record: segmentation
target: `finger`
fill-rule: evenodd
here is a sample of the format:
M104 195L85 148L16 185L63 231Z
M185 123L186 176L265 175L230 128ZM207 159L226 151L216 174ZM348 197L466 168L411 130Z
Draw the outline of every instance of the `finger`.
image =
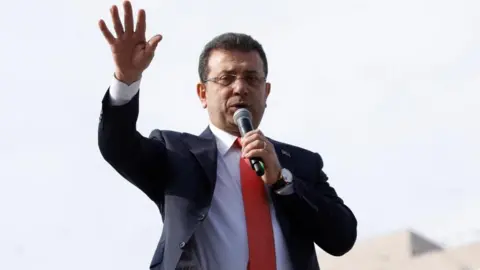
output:
M145 51L148 53L154 53L155 50L158 44L162 39L163 37L161 35L157 35L153 37L148 41Z
M123 5L124 9L124 16L125 32L126 34L131 35L133 32L133 17L132 6L130 2L128 1L124 1Z
M249 137L255 134L259 134L262 135L261 131L258 129L254 129L256 130L252 130L246 133L245 132L244 138L247 137Z
M245 153L243 154L250 152L251 150L258 149L263 150L267 148L266 142L261 140L257 140L250 142L246 144L242 147L242 153Z
M252 131L247 133L242 137L241 142L241 143L243 146L248 144L254 141L259 140L265 140L264 136L257 131Z
M269 152L268 152L262 148L263 149L252 149L245 153L243 155L244 158L251 158L255 157L260 158L265 162L263 163L267 163L266 161L268 160L269 156Z
M123 27L119 17L118 8L114 5L113 7L112 5L111 12L112 20L117 37L119 37L123 35Z
M108 28L103 20L100 20L99 23L99 27L103 35L107 41L110 45L114 43L115 42L115 38Z
M242 140L248 138L252 137L253 136L259 136L257 135L263 136L263 133L258 129L254 130L252 130L248 132L243 136Z
M143 41L145 40L146 24L146 14L144 10L139 10L138 12L136 26L135 33L139 38L142 42Z

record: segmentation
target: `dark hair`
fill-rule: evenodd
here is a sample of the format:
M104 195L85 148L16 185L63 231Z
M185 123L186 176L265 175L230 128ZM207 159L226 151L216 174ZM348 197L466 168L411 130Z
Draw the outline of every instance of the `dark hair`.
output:
M199 58L199 62L198 71L200 79L204 83L206 80L209 72L208 67L209 58L212 51L217 49L221 50L232 51L238 51L245 52L256 51L259 55L262 60L265 76L266 78L268 74L268 65L266 55L261 44L250 36L246 34L240 33L235 33L229 32L217 36L207 43L204 48Z

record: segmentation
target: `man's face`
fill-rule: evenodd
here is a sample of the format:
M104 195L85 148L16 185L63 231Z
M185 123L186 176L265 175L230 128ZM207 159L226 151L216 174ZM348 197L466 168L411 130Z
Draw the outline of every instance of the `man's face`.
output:
M260 124L266 105L266 100L270 91L270 84L266 83L262 60L256 51L247 52L219 50L215 50L211 52L208 64L208 69L207 82L198 84L197 89L197 93L202 103L203 107L207 109L211 120L214 125L231 133L238 135L238 128L235 124L233 118L234 112L239 108L247 108L252 115L252 123L255 129Z

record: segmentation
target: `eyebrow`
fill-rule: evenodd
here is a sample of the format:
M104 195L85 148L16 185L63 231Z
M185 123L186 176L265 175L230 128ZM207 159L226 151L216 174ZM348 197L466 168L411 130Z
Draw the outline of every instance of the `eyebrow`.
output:
M247 71L244 71L241 73L252 74L262 75L261 72L259 72L255 70L245 70ZM233 69L225 69L220 72L220 74L224 73L231 74L235 73L235 70Z

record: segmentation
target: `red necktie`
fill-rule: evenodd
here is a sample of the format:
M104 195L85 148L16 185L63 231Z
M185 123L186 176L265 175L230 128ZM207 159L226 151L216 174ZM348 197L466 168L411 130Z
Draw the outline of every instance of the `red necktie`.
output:
M271 216L269 206L269 202L263 181L255 172L252 168L248 159L244 159L240 158L240 173L246 223L248 239L249 255L248 270L276 270L275 248ZM240 139L237 138L236 145L241 148Z

